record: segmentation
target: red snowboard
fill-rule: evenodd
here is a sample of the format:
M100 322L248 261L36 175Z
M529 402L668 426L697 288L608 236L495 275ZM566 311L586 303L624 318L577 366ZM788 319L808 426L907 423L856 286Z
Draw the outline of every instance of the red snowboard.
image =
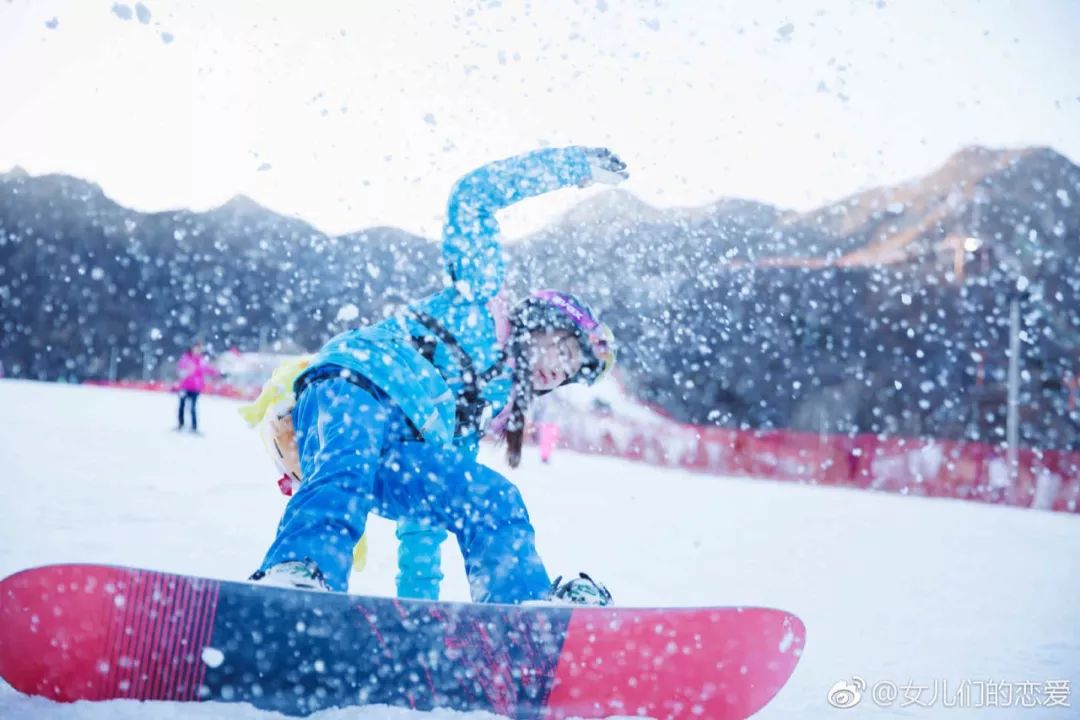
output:
M514 718L592 718L621 715L720 720L746 718L768 703L792 674L804 644L804 626L796 616L777 610L754 608L581 608L562 606L512 606L423 602L285 589L108 566L60 565L26 570L0 581L0 675L18 691L62 701L132 698L147 700L239 702L299 716L329 707L386 704L420 709L484 710Z

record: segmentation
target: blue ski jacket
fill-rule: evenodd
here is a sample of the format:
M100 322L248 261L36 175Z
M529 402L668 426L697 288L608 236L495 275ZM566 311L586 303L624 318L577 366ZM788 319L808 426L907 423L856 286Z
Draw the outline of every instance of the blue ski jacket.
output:
M465 175L454 185L449 198L441 246L446 278L446 289L409 305L404 311L379 323L345 332L327 341L296 381L297 396L310 380L345 369L373 384L401 409L423 441L458 445L474 454L486 419L498 414L509 400L512 384L490 306L504 283L505 267L495 212L516 202L561 188L585 184L592 174L582 147L544 149L488 164Z

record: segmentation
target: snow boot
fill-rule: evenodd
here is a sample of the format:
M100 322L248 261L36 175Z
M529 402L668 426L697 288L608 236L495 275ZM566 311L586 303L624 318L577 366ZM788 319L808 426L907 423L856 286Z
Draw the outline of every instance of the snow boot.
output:
M562 582L562 575L554 579L545 601L554 603L602 607L612 605L614 601L609 590L602 584L595 581L588 575L582 572L575 578Z
M263 584L279 587L287 587L327 591L330 590L321 571L311 560L306 559L302 561L288 561L271 566L264 571L258 570L250 576L249 580Z

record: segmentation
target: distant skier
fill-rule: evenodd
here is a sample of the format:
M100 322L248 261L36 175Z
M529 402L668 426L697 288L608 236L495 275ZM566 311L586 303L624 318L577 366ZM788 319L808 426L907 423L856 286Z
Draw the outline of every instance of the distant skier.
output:
M178 421L177 430L183 430L185 425L185 405L190 403L190 409L191 431L197 433L198 429L196 404L199 396L205 387L207 378L220 375L219 371L212 365L204 354L204 348L201 342L196 341L189 350L182 355L177 364L177 369L180 380L178 384L179 398Z
M568 293L538 290L511 309L501 291L505 272L495 213L510 204L564 187L620 182L627 177L626 165L607 149L569 148L541 150L487 165L460 178L450 195L442 247L448 287L378 324L349 331L331 339L299 373L294 386L295 405L288 416L295 434L301 480L280 521L276 537L253 580L345 592L355 547L363 532L369 511L399 521L399 539L415 541L423 563L432 561L431 547L447 529L457 535L475 601L513 603L555 597L573 602L605 604L611 599L605 588L584 576L553 586L535 548L533 528L518 489L502 475L477 462L478 440L486 431L506 440L508 463L515 468L520 462L526 414L533 399L570 382L593 383L615 362L613 335L586 304Z

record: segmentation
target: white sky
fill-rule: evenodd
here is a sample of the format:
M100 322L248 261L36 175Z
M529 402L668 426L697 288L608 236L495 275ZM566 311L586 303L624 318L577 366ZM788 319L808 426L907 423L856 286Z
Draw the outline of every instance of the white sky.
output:
M225 1L143 2L150 19L121 19L110 0L0 0L0 172L18 164L33 174L61 172L95 181L117 202L143 210L214 207L238 192L334 234L385 223L434 237L439 230L447 191L455 178L478 164L547 144L607 145L625 158L633 175L626 188L655 205L700 205L728 195L749 198L797 209L809 209L869 186L927 173L964 145L1046 145L1080 159L1080 63L1073 43L1080 24L1080 2L1061 0L750 1L490 0ZM503 224L510 236L525 234L582 197L581 191L566 191L512 210Z

